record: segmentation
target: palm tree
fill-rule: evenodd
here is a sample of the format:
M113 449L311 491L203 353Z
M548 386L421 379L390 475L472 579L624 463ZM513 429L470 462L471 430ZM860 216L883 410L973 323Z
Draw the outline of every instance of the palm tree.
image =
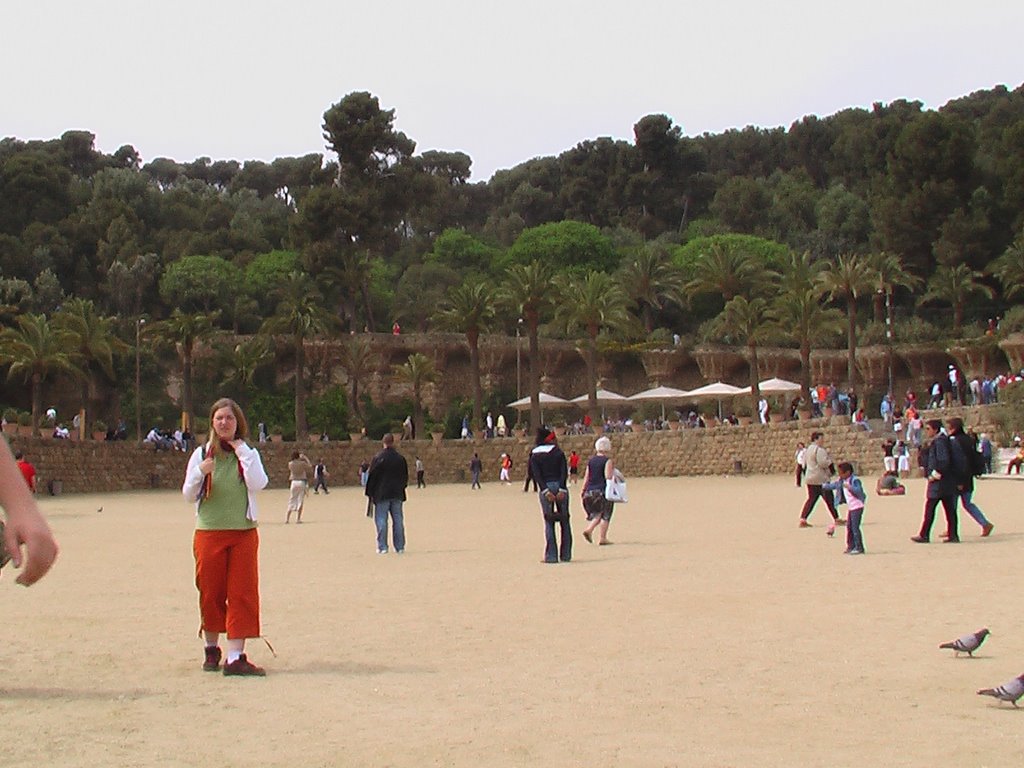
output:
M922 280L917 276L907 271L906 266L898 255L883 251L870 254L866 259L873 274L874 286L873 305L875 322L883 322L886 318L886 305L890 314L887 319L891 329L893 320L892 313L892 297L896 289L901 287L913 291L922 284Z
M362 336L354 335L341 347L339 359L339 363L348 378L352 408L362 427L363 416L359 393L361 384L375 367L376 356L373 352L368 339Z
M305 343L307 339L326 332L334 325L335 318L321 306L321 294L307 275L292 271L276 292L279 300L274 315L266 320L261 327L261 332L271 334L286 334L291 337L295 363L295 410L296 440L302 441L308 439L308 427L305 404L306 393L305 376Z
M358 252L346 248L340 254L338 263L326 268L323 274L325 284L339 296L339 318L347 321L350 330L357 331L357 300L362 299L367 319L367 327L372 329L373 325L372 307L368 290L371 280L372 264L368 252Z
M607 273L592 270L582 278L572 279L562 294L555 314L556 320L564 324L568 332L581 328L586 334L586 357L588 373L588 412L593 420L598 417L598 405L596 397L597 379L597 337L602 329L617 330L625 327L629 322L630 317L627 310L628 298L616 281Z
M177 350L182 364L182 410L186 424L191 430L194 422L194 404L192 386L193 364L196 345L214 334L216 321L220 314L219 310L209 314L195 314L183 312L175 308L170 317L149 327L148 333L153 335L157 341L174 346Z
M458 331L465 333L470 352L470 358L473 394L473 430L482 429L482 392L480 368L479 339L481 331L486 331L495 317L494 300L495 296L494 292L483 279L476 278L449 290L446 301L433 318L440 328Z
M735 296L727 302L723 310L714 321L713 327L724 335L733 337L735 341L744 343L748 351L750 384L753 406L752 413L757 414L760 397L759 382L759 367L757 351L758 347L771 340L775 332L774 314L767 301L762 298L748 299L742 296Z
M508 269L502 293L502 302L525 321L528 336L530 359L528 380L531 402L531 431L541 427L539 352L539 327L541 321L553 307L553 297L554 269L545 262L535 260L525 265L517 264Z
M420 353L414 353L409 355L405 363L395 367L394 372L399 379L411 385L413 392L413 409L414 432L423 425L422 389L425 384L436 381L438 374L436 367L431 359Z
M54 318L54 325L66 334L67 340L72 349L71 358L82 371L80 400L85 412L85 419L81 427L85 435L89 433L92 420L92 410L90 406L90 393L94 389L97 370L105 375L109 381L114 381L113 355L127 353L130 348L115 335L115 318L99 315L93 302L87 299L73 298L66 301Z
M816 283L820 292L829 296L831 301L845 300L848 326L847 331L847 373L849 386L856 387L856 371L855 358L857 343L856 316L858 298L873 289L874 285L871 269L863 258L855 254L847 254L838 256L835 264L817 276Z
M262 336L255 336L236 345L227 353L223 368L224 372L221 384L241 393L250 394L252 390L258 371L270 361L271 353L271 345L269 340ZM248 401L248 397L240 395L236 398L245 405Z
M39 426L42 410L44 384L54 374L64 372L77 377L83 374L73 362L71 341L66 333L52 325L44 314L28 314L17 317L17 328L6 328L0 331L0 364L9 364L8 379L20 378L31 385L32 419L33 436L39 436Z
M758 263L748 254L738 250L726 248L716 243L696 261L692 277L685 285L686 294L691 297L707 293L721 295L726 302L739 295L750 296L761 291L771 283L775 273Z
M636 257L624 265L619 272L619 279L623 290L633 304L639 311L641 320L649 334L654 330L654 311L660 311L668 303L673 303L681 306L684 302L683 294L684 282L681 271L673 262L665 250L649 245L639 252Z
M952 267L941 264L928 280L925 293L918 301L919 306L935 301L950 305L953 309L953 333L958 336L961 332L965 303L971 295L984 295L991 299L995 297L995 290L978 281L985 276L981 272L973 270L964 263Z
M775 298L772 308L776 321L776 331L779 336L789 338L798 343L801 362L801 395L805 405L811 402L810 392L811 380L810 357L812 345L819 337L839 331L843 328L843 314L837 309L823 307L817 292L808 286L802 289L796 288L784 291Z
M1003 253L989 265L988 272L996 277L1000 282L1003 288L1003 299L1010 299L1019 293L1024 293L1024 233L1022 233Z

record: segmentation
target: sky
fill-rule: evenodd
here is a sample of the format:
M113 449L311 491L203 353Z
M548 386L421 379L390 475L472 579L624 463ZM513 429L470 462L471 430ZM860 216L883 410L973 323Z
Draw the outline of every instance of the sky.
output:
M369 91L395 113L395 127L417 142L417 153L429 150L463 151L472 158L474 182L538 156L553 156L586 140L605 136L632 141L634 123L647 114L664 113L691 136L747 126L788 126L806 115L827 116L845 108L908 98L935 109L954 98L1002 84L1014 89L1024 83L1024 3L1006 0L951 4L932 1L763 1L564 0L497 2L486 0L288 0L181 0L165 3L125 0L5 0L0 37L0 137L52 139L69 130L89 130L104 153L130 143L144 158L264 160L320 152L331 158L322 137L322 114L352 91Z

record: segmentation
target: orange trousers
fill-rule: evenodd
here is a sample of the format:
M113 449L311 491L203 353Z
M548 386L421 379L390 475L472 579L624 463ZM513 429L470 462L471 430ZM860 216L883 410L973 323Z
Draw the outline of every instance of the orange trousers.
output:
M202 631L226 633L229 640L260 637L258 557L259 536L256 528L241 530L195 530L193 547L196 564L196 584L199 594Z

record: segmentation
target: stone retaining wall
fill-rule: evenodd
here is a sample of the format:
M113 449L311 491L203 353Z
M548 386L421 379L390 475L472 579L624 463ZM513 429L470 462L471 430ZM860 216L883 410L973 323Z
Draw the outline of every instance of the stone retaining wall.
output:
M835 461L850 460L865 477L882 471L881 433L856 430L836 417L830 425L821 420L707 429L611 434L617 464L627 476L668 476L734 473L738 461L744 473L787 473L792 470L797 441L808 442L811 431L825 432L825 445ZM85 442L13 437L9 440L13 450L22 450L37 469L40 492L46 492L51 481L59 481L63 493L120 491L180 487L188 456L180 452L158 452L131 442ZM521 483L532 441L524 437L474 441L447 440L436 443L430 440L403 441L397 446L409 463L411 476L416 455L425 463L427 482L468 482L468 466L474 452L478 453L484 465L483 482L497 482L501 453L507 452L513 457L513 477ZM370 458L381 447L377 441L322 443L266 443L258 446L273 487L287 487L287 464L294 450L303 450L313 463L322 456L330 473L329 485L356 485L360 461ZM991 428L990 407L953 409L933 412L940 416L961 415L967 424L979 430ZM593 453L594 436L562 436L558 442L567 454L575 448L585 460Z

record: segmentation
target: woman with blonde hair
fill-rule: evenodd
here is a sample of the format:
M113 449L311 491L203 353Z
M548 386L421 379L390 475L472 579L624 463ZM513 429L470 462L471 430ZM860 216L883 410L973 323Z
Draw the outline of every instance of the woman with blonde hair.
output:
M593 531L598 530L598 545L608 545L607 533L613 511L614 504L605 497L606 480L612 478L614 471L614 463L610 455L612 448L610 439L603 435L594 442L595 454L588 460L582 484L582 502L587 518L588 524L582 533L587 541L593 543Z
M213 403L210 414L210 440L195 450L189 460L182 491L186 500L197 504L196 523L193 545L196 568L196 584L199 594L202 633L205 641L204 671L219 671L221 658L220 634L227 634L227 655L223 670L225 676L264 676L265 670L249 662L244 652L246 638L260 637L257 516L255 493L267 485L268 479L258 451L247 444L248 426L241 408L232 399L222 398Z

